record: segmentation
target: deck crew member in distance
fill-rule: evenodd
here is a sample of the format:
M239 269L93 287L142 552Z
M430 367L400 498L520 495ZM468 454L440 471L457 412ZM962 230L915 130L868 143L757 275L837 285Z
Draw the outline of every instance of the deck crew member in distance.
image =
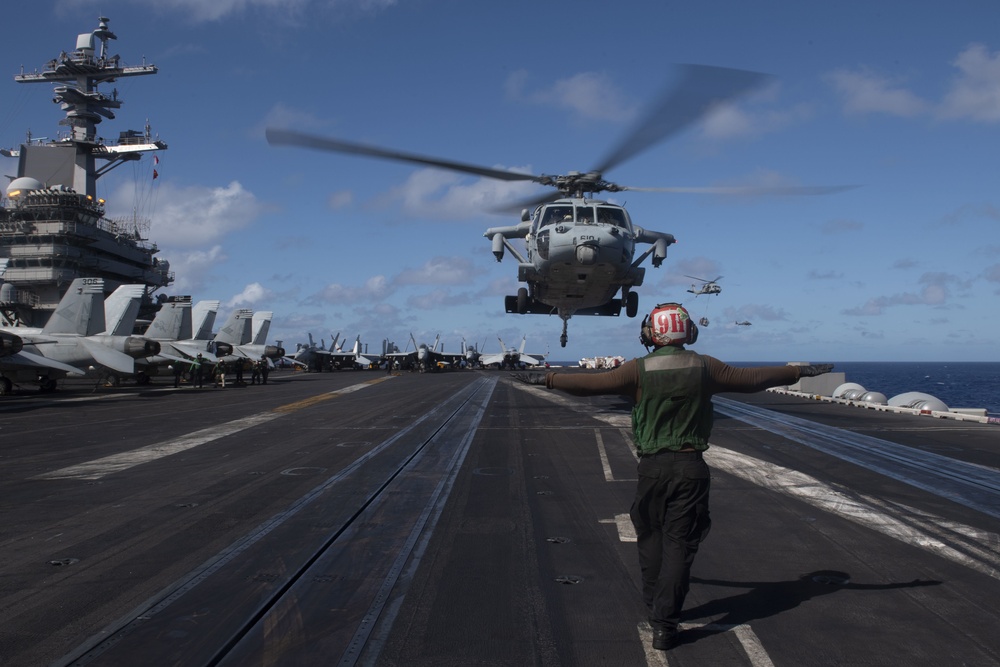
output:
M753 393L770 387L794 384L802 377L816 376L833 370L832 364L798 365L738 368L683 347L696 341L699 330L686 309L678 303L658 304L643 321L639 340L652 352L640 359L633 359L612 370L599 373L514 373L515 379L580 396L610 394L627 396L635 402L632 411L633 438L639 454L638 483L630 515L636 533L644 599L653 631L653 648L667 651L678 643L678 627L695 554L710 530L709 501L710 473L701 453L708 448L713 419L712 395L723 392Z

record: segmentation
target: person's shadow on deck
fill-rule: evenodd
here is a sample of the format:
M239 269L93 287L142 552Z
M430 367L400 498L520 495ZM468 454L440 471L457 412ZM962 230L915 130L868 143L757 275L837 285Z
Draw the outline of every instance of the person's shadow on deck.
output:
M697 619L722 615L722 617L700 628L686 630L679 635L680 643L687 643L703 636L724 632L733 627L788 611L813 598L846 589L853 590L884 590L939 585L941 581L916 579L911 581L876 584L852 583L848 573L832 570L821 570L805 574L794 580L742 582L691 577L690 583L750 589L743 593L724 598L715 599L682 612L683 621L688 622Z

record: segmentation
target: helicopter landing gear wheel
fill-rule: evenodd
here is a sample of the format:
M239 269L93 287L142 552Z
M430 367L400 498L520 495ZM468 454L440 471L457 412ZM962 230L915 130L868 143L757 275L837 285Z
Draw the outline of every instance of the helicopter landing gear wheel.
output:
M630 291L626 292L625 303L627 317L632 318L636 317L638 310L638 297L637 293Z
M525 314L528 309L528 292L526 288L522 287L518 289L517 296L517 312L520 314Z

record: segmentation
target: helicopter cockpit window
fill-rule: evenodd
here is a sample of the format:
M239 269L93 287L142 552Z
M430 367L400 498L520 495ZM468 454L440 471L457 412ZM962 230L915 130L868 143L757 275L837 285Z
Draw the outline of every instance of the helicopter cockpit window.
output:
M572 207L566 206L549 206L544 212L540 226L542 227L566 221L572 221L573 217Z
M619 208L605 207L600 207L598 210L598 222L606 224L610 224L627 229L627 224L623 210Z
M594 211L593 207L585 206L587 207L579 206L576 209L577 221L583 223L594 223Z

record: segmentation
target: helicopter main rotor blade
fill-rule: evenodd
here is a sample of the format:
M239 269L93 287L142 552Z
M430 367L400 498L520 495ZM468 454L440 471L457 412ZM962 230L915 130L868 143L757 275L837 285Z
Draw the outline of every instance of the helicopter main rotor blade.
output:
M678 82L669 88L660 100L648 109L643 119L622 139L617 148L606 157L594 171L602 174L628 159L696 122L721 103L731 100L761 85L771 77L765 74L744 70L689 64L679 66L681 76Z
M781 196L798 195L822 195L836 193L860 187L856 185L846 185L842 186L718 186L696 187L643 187L619 186L620 191L634 191L692 194L708 194L758 196L773 195Z
M268 142L273 145L290 145L329 151L373 157L437 167L507 181L528 181L543 182L543 177L496 169L436 158L390 150L368 145L349 142L291 131L268 127L265 132Z

